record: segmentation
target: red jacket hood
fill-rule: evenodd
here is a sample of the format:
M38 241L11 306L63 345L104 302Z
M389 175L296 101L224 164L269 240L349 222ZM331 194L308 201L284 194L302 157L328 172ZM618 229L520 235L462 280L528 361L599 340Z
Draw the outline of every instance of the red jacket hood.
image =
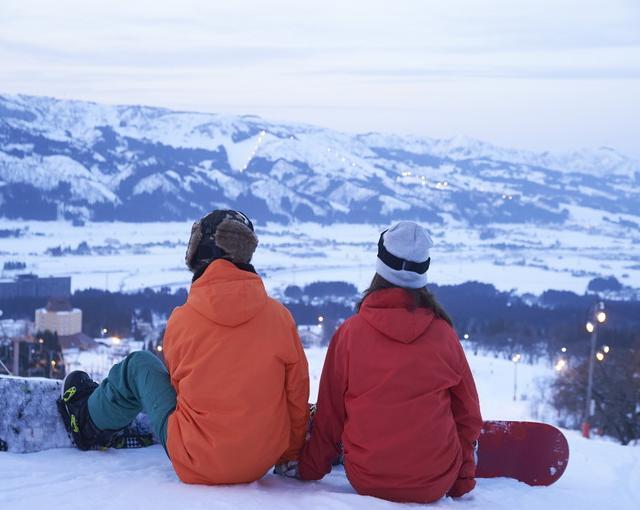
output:
M424 308L416 308L411 292L401 288L392 288L375 291L365 299L359 312L360 316L369 324L385 336L393 340L407 344L413 342L427 330L434 320L434 315L431 310Z
M188 296L187 303L200 313L217 324L232 327L240 325L252 319L266 304L268 298L262 281L258 275L238 268L232 263L222 258L211 263L202 276L193 283Z

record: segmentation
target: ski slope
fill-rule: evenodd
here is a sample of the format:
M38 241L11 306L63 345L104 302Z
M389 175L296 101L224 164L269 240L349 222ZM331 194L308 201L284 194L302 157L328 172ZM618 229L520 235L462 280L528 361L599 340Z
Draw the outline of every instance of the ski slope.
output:
M216 487L184 485L178 480L162 448L155 446L142 450L112 450L105 452L82 452L70 449L53 450L32 454L0 454L0 510L51 508L104 510L127 509L261 509L316 509L320 510L413 508L425 505L402 505L356 494L350 486L340 466L320 482L303 482L288 480L269 474L257 482L247 485ZM443 499L429 506L435 508L511 510L596 509L637 510L640 506L640 446L624 447L605 439L584 440L576 431L566 431L571 450L571 458L566 472L559 482L549 488L529 487L514 480L502 479L479 480L475 490L459 500ZM515 367L511 361L467 353L477 383L484 419L541 419L553 421L553 414L538 397L541 393L542 382L552 376L552 369L547 366L518 364L517 401L513 401ZM316 396L325 350L318 348L307 350L310 367L313 400Z

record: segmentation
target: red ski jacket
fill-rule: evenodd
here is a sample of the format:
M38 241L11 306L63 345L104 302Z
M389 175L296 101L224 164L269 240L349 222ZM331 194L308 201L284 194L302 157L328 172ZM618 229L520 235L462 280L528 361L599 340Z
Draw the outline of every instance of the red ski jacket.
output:
M305 446L299 462L300 478L307 480L318 480L331 470L332 461L339 455L339 443L343 443L345 472L358 493L396 501L413 502L432 502L447 494L459 496L473 489L475 470L473 443L479 436L482 424L475 384L461 345L452 327L444 320L435 318L431 310L415 307L411 296L404 288L377 290L366 298L358 314L347 320L334 335L327 353L320 384L318 407L309 441Z

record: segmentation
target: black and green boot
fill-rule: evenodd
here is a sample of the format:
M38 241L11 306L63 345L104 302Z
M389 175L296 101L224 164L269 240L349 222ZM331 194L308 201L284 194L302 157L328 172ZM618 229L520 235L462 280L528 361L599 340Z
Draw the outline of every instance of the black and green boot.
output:
M113 436L117 431L113 430L101 430L96 427L89 414L88 407L88 398L99 385L84 371L74 371L67 375L64 381L61 398L57 400L58 408L66 428L71 436L74 443L80 450L100 449L109 447Z

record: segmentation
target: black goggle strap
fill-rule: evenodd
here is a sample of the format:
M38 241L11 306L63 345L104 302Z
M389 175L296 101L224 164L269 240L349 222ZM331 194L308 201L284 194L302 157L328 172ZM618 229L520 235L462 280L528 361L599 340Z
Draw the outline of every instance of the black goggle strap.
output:
M430 263L430 258L423 262L417 263L419 262L408 261L392 254L384 247L383 238L384 234L388 231L385 230L380 236L378 244L378 253L377 257L387 266L398 271L402 270L414 272L420 274L424 274L429 269Z
M225 216L218 220L214 226L209 223L205 224L202 228L204 237L209 237L214 233L215 229L219 223L228 219L236 221L248 227L254 232L254 227L252 223L247 216L243 213L239 211L231 210L224 210Z
M254 228L253 225L249 218L243 213L239 211L233 211L236 215L236 219L240 221L250 228L253 232Z

